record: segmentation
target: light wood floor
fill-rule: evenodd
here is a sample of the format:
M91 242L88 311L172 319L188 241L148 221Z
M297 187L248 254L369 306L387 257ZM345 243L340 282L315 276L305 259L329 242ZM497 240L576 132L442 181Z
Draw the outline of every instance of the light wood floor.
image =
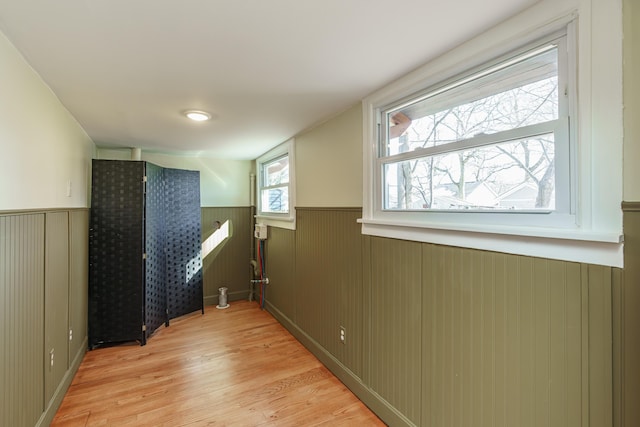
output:
M144 347L132 344L94 350L87 353L52 424L56 426L93 426L98 425L121 426L195 426L204 425L237 426L380 426L385 425L310 353L265 311L261 311L254 302L232 302L229 309L221 310L207 306L204 316L198 313L173 320L170 327L159 329Z

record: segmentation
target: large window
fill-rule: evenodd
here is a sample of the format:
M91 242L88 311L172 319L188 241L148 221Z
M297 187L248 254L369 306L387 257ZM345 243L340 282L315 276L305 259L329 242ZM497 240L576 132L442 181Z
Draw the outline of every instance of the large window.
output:
M576 10L558 15L557 2L545 1L447 52L363 99L363 215L360 221L363 234L548 258L620 266L622 257L620 202L622 198L622 114L621 77L620 26L616 12L598 3L598 20L580 20L594 11L592 3L580 3Z
M485 66L420 93L398 104L384 107L379 110L380 131L379 150L376 169L381 183L379 201L381 210L421 211L508 212L571 213L570 131L569 86L566 35L561 35L532 45Z

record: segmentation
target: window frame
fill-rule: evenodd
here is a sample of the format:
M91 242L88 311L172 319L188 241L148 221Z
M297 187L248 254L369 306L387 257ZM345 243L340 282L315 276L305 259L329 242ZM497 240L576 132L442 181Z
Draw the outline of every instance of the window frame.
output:
M295 230L295 140L291 139L274 148L256 159L256 173L257 177L256 184L256 213L255 218L260 222L266 225ZM284 188L286 185L264 185L265 176L264 171L266 165L284 157L288 157L289 167L289 181L287 185L288 201L288 212L284 213L265 211L262 208L262 191L266 189L275 188Z
M288 215L290 207L289 199L288 198L290 181L288 177L286 183L281 183L270 185L263 185L268 179L268 168L273 164L281 160L286 158L288 163L289 161L288 154L283 154L272 159L265 161L260 164L260 173L261 175L259 193L260 203L259 201L260 214L275 215ZM265 190L276 190L278 189L284 189L287 194L286 210L282 211L275 211L271 209L267 211L263 209L262 194Z
M606 127L607 131L615 130L604 146L605 127L594 126L591 115L593 109L620 107L620 96L614 93L602 99L602 106L595 106L589 95L610 78L619 78L620 69L616 67L593 75L581 71L606 58L616 58L617 52L595 50L591 42L592 33L602 34L607 31L604 22L592 27L578 26L578 10L558 16L551 3L545 3L499 25L380 89L363 100L363 216L360 220L363 234L526 255L614 266L622 266L622 237L621 216L611 202L621 198L620 177L606 175L592 165L593 159L603 160L606 168L616 168L619 162L614 156L621 146L621 131L612 126ZM556 215L536 213L458 212L386 211L381 209L383 196L380 173L376 171L379 152L379 110L394 105L400 105L421 91L431 90L500 60L509 52L515 53L537 41L552 37L559 32L566 32L567 43L575 48L568 51L568 61L574 64L576 74L568 106L574 112L567 128L575 138L570 144L571 155L569 159L571 201L569 214ZM608 185L594 180L594 176L606 178ZM554 218L545 222L539 218Z
M571 63L568 53L568 38L566 28L521 48L432 87L426 88L399 102L394 102L376 109L377 119L377 135L378 147L374 171L376 183L380 186L376 190L376 211L402 212L491 213L494 217L498 213L505 213L509 215L528 213L535 214L549 214L556 217L560 215L575 215L575 191L571 191L576 179L572 173L574 166L570 160L570 152L575 152L575 135L570 130L571 116L576 114L571 107L574 103L571 99L576 92L575 79L568 75L575 75L575 64ZM555 199L553 209L471 209L424 208L420 209L388 207L389 195L387 177L385 171L386 166L409 161L418 161L458 152L489 147L543 135L554 134L554 159L558 160L554 169ZM433 146L415 148L406 152L389 153L390 134L389 117L407 107L417 106L425 100L434 99L436 109L431 108L427 105L429 111L442 112L438 104L443 102L438 97L462 90L466 92L481 91L483 87L489 86L493 89L482 96L491 96L512 87L502 79L487 81L483 79L497 72L505 71L554 49L557 55L558 116L554 119L485 134L481 134ZM462 105L474 99L459 97L454 106ZM515 72L511 71L504 78L511 79Z

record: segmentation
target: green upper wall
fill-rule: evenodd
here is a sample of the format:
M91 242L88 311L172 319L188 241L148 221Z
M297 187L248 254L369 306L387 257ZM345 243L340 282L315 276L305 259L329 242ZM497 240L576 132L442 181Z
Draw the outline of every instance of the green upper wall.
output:
M0 71L3 77L0 83L0 148L0 210L66 207L85 207L89 205L90 162L96 151L93 142L48 87L4 35L0 34ZM362 206L362 112L359 104L317 127L296 136L297 164L297 205L302 206ZM640 23L640 8L635 0L622 0L624 28L624 200L631 201L640 200L640 169L634 166L640 156L640 122L635 119L640 109L640 84L636 77L640 69L639 59L640 33L637 28ZM202 206L249 206L249 175L252 166L247 162L231 162L218 159L205 159L145 154L144 159L168 166L200 170L203 174ZM67 197L67 189L71 183L71 196Z
M53 92L2 33L0 33L0 106L0 211L55 208L90 207L91 158L130 159L130 149L98 150L90 138ZM251 162L230 160L164 155L155 153L143 153L143 159L167 167L195 170L201 171L201 201L203 206L249 206Z
M140 158L163 167L200 171L201 207L246 207L250 205L250 177L253 162L248 160L229 160L199 157L175 156L143 151ZM96 157L100 159L123 160L129 160L131 156L131 149L116 149L98 148Z
M46 84L2 33L0 33L0 112L0 210L71 207L87 207L89 203L90 162L95 150L93 142ZM68 197L68 186L72 189Z
M623 76L624 118L624 201L640 201L640 170L637 166L640 156L640 122L637 118L640 114L640 81L638 77L640 70L640 6L636 0L623 0L623 29L624 33L623 48L624 61Z
M298 206L307 207L362 207L362 107L360 103L333 119L295 138L296 148L296 184L297 188L296 201Z
M296 136L297 205L304 207L325 207L362 206L362 107L357 105L315 128ZM623 201L640 201L640 169L636 165L640 156L640 121L636 120L640 112L640 80L636 79L640 72L640 6L635 0L623 0L624 40L623 50L624 58L624 78L623 82L624 110L624 186Z

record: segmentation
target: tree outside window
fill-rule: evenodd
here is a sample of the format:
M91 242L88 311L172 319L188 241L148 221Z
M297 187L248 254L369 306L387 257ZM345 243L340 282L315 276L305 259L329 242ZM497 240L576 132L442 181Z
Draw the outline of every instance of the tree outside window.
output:
M492 69L469 77L408 104L385 112L387 134L382 149L384 193L384 208L390 210L554 210L556 206L556 132L564 99L559 90L557 43L552 43Z

